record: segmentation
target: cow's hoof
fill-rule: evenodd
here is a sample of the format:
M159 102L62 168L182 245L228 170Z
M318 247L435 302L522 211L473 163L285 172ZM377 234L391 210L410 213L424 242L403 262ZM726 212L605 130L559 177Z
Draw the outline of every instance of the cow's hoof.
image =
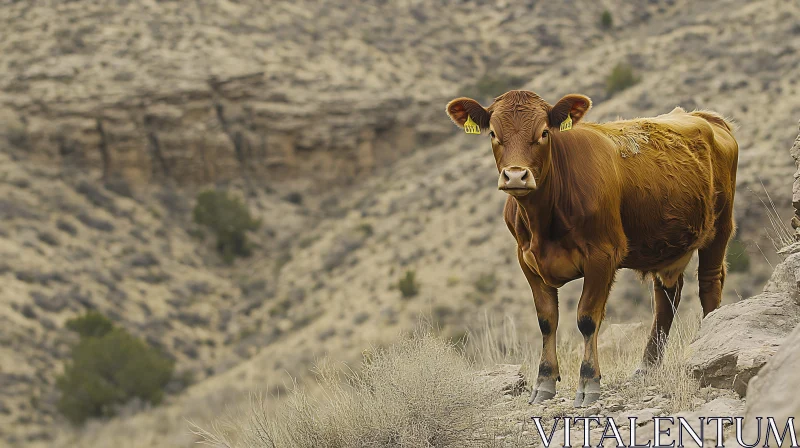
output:
M600 378L593 378L587 380L584 387L584 398L581 407L587 407L595 403L599 399L601 394L600 385Z
M583 403L584 399L584 393L579 391L580 392L577 392L575 397L574 404L573 402L574 407L581 407Z
M531 396L528 403L531 404L540 403L553 398L556 394L556 383L554 379L547 379L540 382L536 386L532 392Z
M584 396L583 403L582 401L581 407L587 407L595 403L599 399L601 394L599 393L585 393Z
M574 407L586 407L596 402L600 397L600 382L599 378L585 379L587 380L581 379L579 384L574 403Z
M544 391L534 391L528 404L537 404L554 398L556 394L552 392Z

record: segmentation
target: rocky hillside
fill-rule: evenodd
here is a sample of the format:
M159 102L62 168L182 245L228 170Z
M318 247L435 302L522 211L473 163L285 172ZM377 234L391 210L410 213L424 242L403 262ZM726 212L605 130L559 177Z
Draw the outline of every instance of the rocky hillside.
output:
M7 153L0 153L0 219L4 222L0 236L2 286L0 290L0 350L2 391L0 395L0 431L13 442L14 427L32 439L53 436L45 428L62 419L54 412L57 397L53 382L78 337L64 328L66 320L88 310L97 310L177 360L179 380L169 387L175 392L247 359L255 348L245 341L254 304L259 307L275 285L269 274L257 280L248 279L244 265L238 272L224 265L208 242L204 243L189 217L192 205L185 194L167 187L134 193L117 184L112 191L80 171L63 171L60 167L17 161ZM281 217L280 224L266 220L259 233L251 235L258 250L274 258L291 235L284 226L301 226L307 219L296 205L267 194L249 198L248 205L259 215Z
M489 4L463 8L459 2L400 3L377 1L356 4L336 1L308 2L198 1L188 5L172 2L123 2L105 0L41 4L15 3L4 7L3 28L12 31L0 46L0 80L5 126L22 148L44 157L101 169L107 177L118 174L140 181L167 177L194 184L243 176L291 180L293 189L307 188L322 181L345 181L376 168L452 131L440 117L441 103L451 94L499 66L525 80L544 69L543 62L554 59L562 47L585 48L608 39L592 22L602 9L600 5L582 13L552 5L531 3L503 11L492 11ZM656 7L626 7L618 10L619 25L653 15ZM304 169L319 173L315 182L295 176ZM495 26L504 26L505 33L493 33ZM542 19L561 16L555 24Z
M731 417L744 417L746 441L761 440L768 428L756 419L774 418L780 431L798 411L797 403L785 388L797 382L795 372L800 358L795 347L800 337L800 307L796 277L800 271L800 248L793 246L786 260L778 265L763 293L720 308L702 320L677 320L662 367L631 377L639 361L638 349L645 343L647 329L640 324L607 324L597 346L604 368L601 399L588 408L575 409L572 398L577 379L576 362L582 348L578 337L561 345L562 375L555 398L541 404L527 404L531 372L520 364L500 364L479 370L489 351L501 361L536 362L507 349L519 348L508 338L501 338L504 352L481 341L467 341L468 349L478 343L485 350L474 361L423 332L400 340L387 349L370 352L356 381L350 383L356 391L320 380L326 393L316 399L308 392L292 392L289 407L279 405L267 410L257 405L229 418L225 426L193 427L207 444L219 448L263 446L266 439L278 446L363 446L368 440L383 447L390 438L391 446L414 447L431 443L444 447L521 447L542 446L542 436L561 444L568 430L570 439L586 446L617 447L605 419L612 419L619 428L618 436L627 443L634 438L642 446L653 440L657 423L664 432L660 437L662 447L679 438L679 422L666 420L656 423L656 417L683 417L696 432L703 446L719 446L714 421L702 422L715 416L730 419L721 423L721 437L730 444L738 432ZM599 421L575 422L566 430L562 417L598 417ZM530 418L539 417L545 436Z
M586 93L597 102L606 100L604 77L617 62L628 61L644 75L640 83L594 119L659 113L678 103L686 108L712 107L744 124L759 122L758 131L742 131L742 143L754 156L743 155L743 167L771 180L773 159L749 161L784 138L797 104L782 100L794 96L798 27L788 18L796 16L795 3L776 0L751 3L729 0L722 7L677 0L642 4L608 1L569 6L550 2L382 2L318 2L196 1L188 5L172 2L120 2L113 0L86 0L77 2L13 2L4 6L2 27L9 31L0 46L0 106L4 130L20 148L43 158L102 170L106 177L120 175L139 181L165 177L195 184L244 176L272 180L291 180L293 189L307 188L322 181L346 181L441 138L451 130L440 116L441 103L487 75L510 87L523 83L549 98L571 90ZM597 23L602 10L613 10L613 28L605 32ZM314 183L295 174L307 169L318 173Z
M555 2L428 2L351 4L338 2L110 2L110 1L3 4L3 28L13 30L0 44L0 260L1 359L0 436L11 445L37 441L45 446L183 446L191 442L184 418L209 419L223 405L240 402L252 389L282 391L290 377L306 377L316 357L328 354L339 360L357 360L366 345L389 343L427 314L447 336L458 336L484 319L514 315L522 336L537 337L531 301L500 216L504 195L495 190L496 172L485 139L458 133L442 111L447 100L463 92L485 101L497 88L526 87L553 101L568 92L584 92L596 102L587 119L599 120L666 113L676 105L714 109L736 121L741 148L736 217L752 263L745 273L732 274L725 292L725 303L757 293L773 271L764 259L779 260L763 230L771 224L754 191L763 197L762 181L782 214L788 211L792 164L786 151L796 131L800 44L797 6L792 2L727 0L722 6L679 0L635 5L613 1L574 5ZM173 356L194 385L174 384L164 406L73 431L54 410L54 381L74 337L62 328L67 318L94 308ZM198 188L212 184L238 192L261 221L254 256L228 267L221 263L209 238L201 242L189 215ZM623 274L608 305L610 322L650 319L648 287ZM619 62L629 62L640 82L612 96L606 91L606 77ZM577 281L562 292L564 332L574 331L574 308L580 286ZM683 310L696 310L694 278L689 273ZM398 287L408 271L414 272L418 293ZM612 12L613 26L606 31L597 23L604 8Z

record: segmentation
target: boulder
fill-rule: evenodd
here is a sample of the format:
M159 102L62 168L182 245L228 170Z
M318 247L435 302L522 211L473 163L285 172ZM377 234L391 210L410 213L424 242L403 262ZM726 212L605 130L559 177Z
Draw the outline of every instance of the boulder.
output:
M800 243L795 243L780 250L779 253L784 254L788 254L787 258L781 263L777 265L764 289L764 292L785 292L792 293L796 302L800 304L797 293L800 289Z
M490 390L506 395L518 395L522 393L526 383L523 375L521 371L521 365L503 364L498 364L494 368L482 371L477 374L478 381L482 383L487 384Z
M795 230L795 238L800 237L800 132L795 140L790 152L791 155L794 160L797 169L794 176L792 201L794 210L794 215L791 222L792 226ZM800 120L797 125L800 129Z
M794 299L796 294L789 292L765 292L759 295L720 308L709 314L703 321L697 337L690 347L692 354L689 365L694 376L705 386L734 389L741 397L746 395L748 383L777 351L782 342L800 320L800 308Z
M800 389L800 375L797 374L800 369L800 353L797 349L800 344L800 325L795 327L776 353L762 369L757 376L751 379L748 389L748 397L745 409L745 441L755 440L758 427L755 417L774 417L779 431L783 430L788 418L800 416L800 402L796 397L795 392ZM766 428L761 427L762 436Z
M741 416L744 411L745 405L743 401L729 396L720 396L702 405L693 411L686 411L677 413L675 417L682 417L693 423L699 421L699 417L720 416Z

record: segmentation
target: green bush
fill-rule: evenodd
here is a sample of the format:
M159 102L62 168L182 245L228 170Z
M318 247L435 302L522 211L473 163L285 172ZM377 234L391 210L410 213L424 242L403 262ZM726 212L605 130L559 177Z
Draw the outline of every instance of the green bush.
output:
M501 75L486 74L479 79L473 84L466 86L462 91L462 96L469 97L481 101L485 101L490 100L506 92L517 88L524 84L525 79L520 77L499 74Z
M82 316L70 319L66 323L66 328L79 334L81 338L96 337L101 337L113 330L114 326L110 319L98 312L94 311L90 311Z
M369 223L361 223L357 228L358 231L363 233L364 236L368 237L373 235L374 234L374 230L373 226Z
M226 191L208 190L200 193L197 198L197 203L193 212L194 222L207 227L216 234L217 242L217 249L228 264L237 256L245 257L250 255L251 251L247 239L246 231L256 231L260 225L260 221L252 217L249 210L241 200L229 195Z
M114 415L119 407L135 398L156 405L163 399L163 390L172 377L174 363L140 339L120 328L108 327L106 321L97 317L99 313L90 313L80 318L71 320L68 327L81 334L80 342L74 347L63 374L57 377L56 386L62 394L56 407L72 424L79 424L93 417L109 417Z
M613 26L613 18L611 13L609 10L605 10L601 15L600 22L600 27L605 30L610 30Z
M411 270L405 272L405 276L400 279L398 283L398 287L402 295L402 297L407 299L416 296L419 292L419 285L416 281L415 271Z
M747 252L745 243L737 239L733 239L729 242L726 257L728 265L728 272L747 272L750 268L750 260L749 255Z
M486 273L481 275L474 281L474 286L477 291L484 294L490 294L494 293L497 287L498 282L494 273Z
M606 81L606 92L609 97L638 83L640 79L634 72L630 64L624 63L618 63L609 75Z

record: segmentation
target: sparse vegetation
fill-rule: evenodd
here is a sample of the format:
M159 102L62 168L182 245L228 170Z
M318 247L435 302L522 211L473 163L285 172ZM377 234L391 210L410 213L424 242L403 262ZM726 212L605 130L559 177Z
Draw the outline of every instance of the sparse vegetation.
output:
M665 396L670 397L669 403L663 412L670 413L695 409L700 392L700 386L686 366L691 356L689 348L700 326L700 314L678 315L673 325L661 368L648 370L644 375L631 378L631 374L639 365L648 334L649 324L627 335L626 343L613 348L606 346L599 349L600 364L604 386L616 392L625 403L636 403L653 390L657 390ZM501 325L488 319L475 331L471 331L464 352L479 365L492 366L498 364L520 364L527 367L526 378L536 378L542 340L522 334L509 316ZM559 334L558 346L560 373L562 380L558 385L559 390L567 396L573 394L578 382L583 346L583 338L576 332ZM545 416L553 416L574 410L570 400L560 405L550 406Z
M746 272L750 270L750 259L745 243L738 239L733 239L729 242L726 255L726 259L728 264L728 272Z
M523 364L527 378L536 378L539 340L521 336L510 317L499 327L487 321L477 332L464 334L454 330L450 336L434 337L428 332L403 339L388 348L366 351L360 369L337 368L329 362L317 367L319 394L296 388L283 403L273 405L260 397L254 398L247 413L219 423L208 430L194 426L194 432L211 446L229 448L339 446L409 447L530 446L537 438L525 434L513 417L509 420L509 409L530 409L527 404L499 409L504 402L497 393L486 389L487 382L475 380L482 368L506 363ZM612 348L607 346L599 348L606 394L611 393L624 403L640 403L645 407L655 391L669 399L664 413L693 410L704 393L686 367L688 348L699 326L699 315L675 322L663 365L631 380L628 375L637 367L647 333L645 325L629 333L627 342ZM545 425L552 417L567 415L575 411L571 399L579 378L583 339L576 332L574 337L561 337L559 350L562 381L558 384L559 395L569 399L550 402L540 410ZM497 442L496 435L502 435L509 444ZM524 403L524 396L511 399Z
M207 190L200 193L197 198L197 203L193 212L194 222L207 227L216 234L217 242L217 249L227 263L231 263L236 256L245 257L250 255L251 250L247 240L247 231L256 231L260 225L260 221L252 217L249 210L241 200L230 195L226 191L212 190Z
M613 26L613 18L611 12L608 10L603 10L605 11L601 14L600 21L600 27L605 30L610 30Z
M301 193L297 192L291 192L287 194L282 198L286 201L296 205L302 205L303 201L303 197Z
M761 185L766 197L766 202L761 196L750 190L758 198L765 210L770 223L771 230L765 227L768 236L772 243L775 250L777 251L796 242L794 231L785 224L781 218L778 210L769 192L763 182L760 181Z
M432 308L432 317L435 322L443 322L449 317L455 314L455 311L452 306L444 304L436 306Z
M59 217L56 222L56 227L60 230L72 236L77 235L78 231L74 225L67 221Z
M362 224L356 228L349 230L336 239L329 251L323 257L323 269L330 271L343 264L349 254L362 246L371 235L372 229L371 225L367 224Z
M407 299L411 298L415 296L419 293L419 285L416 280L416 275L414 270L408 270L402 278L398 282L398 288L401 293L403 298Z
M81 338L98 337L102 337L111 331L114 327L113 322L105 316L98 312L94 311L90 311L83 315L70 319L65 324L66 328L79 334Z
M268 314L272 317L285 317L289 310L292 306L292 302L289 298L285 298L275 303L270 309Z
M522 77L499 74L485 74L473 84L466 86L463 90L461 95L475 99L479 101L487 101L506 92L520 87L526 81Z
M490 294L494 293L497 287L498 283L497 279L494 273L485 273L478 276L474 283L474 287L479 293L486 294Z
M246 418L220 424L208 431L195 426L194 431L210 446L232 448L280 447L394 447L398 448L487 446L489 436L476 436L476 430L485 425L490 404L495 401L493 394L482 382L473 381L474 367L453 345L426 333L404 340L390 347L365 353L360 372L344 374L329 363L317 366L318 382L324 393L315 396L296 388L283 405L271 410L262 398L255 398Z
M317 241L319 240L319 236L317 235L311 235L313 236L308 236L304 237L298 241L298 245L301 249L305 249L309 247Z
M606 80L606 93L609 97L638 83L641 79L634 72L633 68L630 64L621 62L614 67Z
M173 375L174 362L122 328L117 328L104 316L96 312L90 312L82 316L68 321L66 327L80 334L80 341L73 349L63 374L56 379L56 386L62 394L56 407L71 423L80 424L92 417L109 417L115 415L119 407L136 398L151 404L157 404L162 400L163 391Z
M373 226L369 223L366 222L361 224L357 227L357 230L361 232L367 237L371 236L374 234L374 230Z

